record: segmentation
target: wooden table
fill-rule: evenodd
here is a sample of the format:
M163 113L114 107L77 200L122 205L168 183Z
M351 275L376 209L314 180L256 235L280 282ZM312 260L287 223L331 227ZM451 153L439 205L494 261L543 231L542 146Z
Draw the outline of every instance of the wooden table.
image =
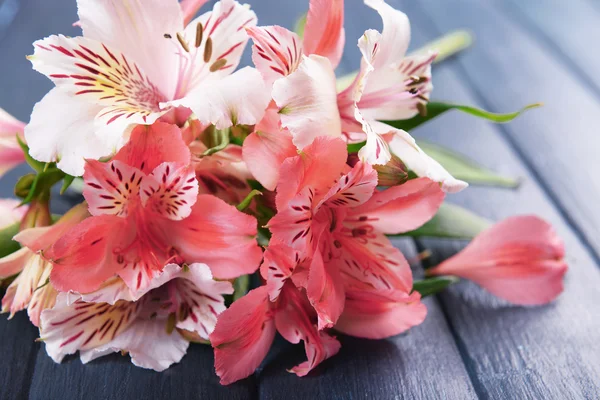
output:
M58 366L47 356L42 344L33 342L38 333L21 312L9 323L4 315L0 319L0 399L28 398L33 399L148 399L152 398L237 399L342 399L459 399L482 398L505 399L591 399L600 397L600 178L600 51L600 4L594 0L389 0L390 4L406 12L412 21L413 49L452 29L468 28L477 36L471 50L434 68L434 98L475 105L499 112L514 110L528 103L542 101L547 105L507 125L494 125L460 114L449 114L415 131L416 135L448 146L497 171L521 177L523 182L518 191L473 187L447 199L496 220L515 214L536 213L552 222L566 242L569 266L565 292L555 303L544 307L528 308L510 306L466 282L425 300L430 312L425 322L404 335L377 342L340 336L342 352L302 380L285 371L304 357L302 346L291 346L280 339L256 375L227 387L220 386L213 370L212 350L207 346L193 345L181 363L160 374L134 367L125 356L113 355L84 366L74 356ZM53 33L79 34L70 24L77 19L74 0L0 0L0 106L26 122L33 106L51 87L50 81L33 71L24 56L32 52L31 42ZM346 0L346 51L338 73L347 73L357 68L360 57L355 43L365 29L382 27L377 14L364 6L360 0ZM307 6L307 0L254 0L253 5L261 25L278 24L290 27ZM465 244L449 241L398 241L409 259L422 249L432 249L434 262L454 253ZM0 196L10 196L15 179L27 169L22 168L7 175L0 183ZM58 212L66 210L69 204L57 199L52 207ZM251 61L247 50L244 61Z

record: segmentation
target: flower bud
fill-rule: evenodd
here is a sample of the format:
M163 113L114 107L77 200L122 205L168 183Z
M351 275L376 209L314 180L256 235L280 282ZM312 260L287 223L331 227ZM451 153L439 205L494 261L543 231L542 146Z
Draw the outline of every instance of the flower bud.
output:
M387 164L383 165L373 165L374 169L378 172L378 185L387 187L392 186L400 185L407 181L409 176L408 169L401 159L396 156L392 154L392 158Z

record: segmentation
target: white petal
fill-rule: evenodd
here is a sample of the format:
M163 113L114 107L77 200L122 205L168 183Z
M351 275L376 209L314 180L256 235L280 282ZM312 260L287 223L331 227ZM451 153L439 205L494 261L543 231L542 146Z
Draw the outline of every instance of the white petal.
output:
M309 57L305 57L296 71L284 78L279 79L274 83L272 95L275 102L280 109L281 120L282 126L288 129L292 134L294 144L301 149L311 144L316 136L328 136L337 137L341 136L341 122L337 104L336 81L334 72L328 59L317 55L312 55Z
M78 11L84 36L99 41L117 49L139 64L149 77L166 97L172 98L178 77L177 41L165 39L164 34L170 34L174 39L177 33L183 30L183 16L177 0L78 0Z
M411 170L421 177L427 177L434 181L442 184L442 189L446 192L451 193L455 193L465 189L468 185L466 182L456 179L442 166L435 160L426 154L416 143L412 137L406 131L394 129L394 134L389 144L392 153L399 157L406 165Z
M84 171L84 162L85 158L98 159L111 154L119 148L121 143L116 141L109 143L99 139L95 132L94 118L102 107L83 101L78 100L56 88L48 93L33 109L30 122L25 128L25 137L30 149L30 155L37 160L45 162L51 162L58 161L58 167L67 173L76 176L82 175Z
M217 129L224 129L239 124L253 125L261 120L270 100L269 94L259 72L255 68L246 67L223 79L206 81L182 99L170 102L162 105L182 106L190 108L201 123L215 125Z

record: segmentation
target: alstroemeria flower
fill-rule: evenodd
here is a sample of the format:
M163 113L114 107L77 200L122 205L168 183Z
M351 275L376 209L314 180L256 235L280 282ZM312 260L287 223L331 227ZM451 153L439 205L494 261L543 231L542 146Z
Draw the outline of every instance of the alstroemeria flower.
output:
M55 362L61 362L64 356L79 351L83 363L114 352L122 351L130 353L133 364L145 368L161 371L180 361L185 354L190 344L179 331L190 331L206 340L213 330L219 313L225 310L223 295L234 293L231 283L214 281L209 267L204 264L192 264L183 268L175 264L168 264L136 297L132 297L125 284L119 277L111 279L95 292L84 295L72 292L59 294L54 307L43 312L41 317L42 325L40 336L46 347L46 351Z
M55 241L67 231L88 216L86 205L80 205L73 208L52 226L32 228L21 231L14 239L24 247L11 254L0 259L0 279L18 275L8 288L2 300L2 313L10 312L9 319L17 312L27 308L29 317L32 323L39 327L40 313L45 309L53 306L57 293L53 286L48 282L52 265L42 257L43 251L47 250Z
M46 255L54 264L50 280L59 291L73 290L82 293L97 290L103 282L115 275L119 275L133 292L142 291L169 261L179 263L195 261L210 263L214 275L220 279L230 279L255 271L263 255L255 240L256 220L211 195L198 195L198 185L193 168L190 164L190 151L181 138L180 128L158 122L151 126L138 126L132 133L129 143L107 164L90 159L86 165L84 194L92 216L73 228L57 241Z
M17 135L22 137L25 124L13 117L1 108L0 109L0 178L9 170L13 168L17 165L25 161L24 154L17 141Z
M57 85L33 110L30 123L25 129L31 155L41 161L58 161L58 167L73 175L82 175L85 159L97 159L112 154L126 143L128 126L135 124L151 124L174 107L182 106L191 109L202 123L210 123L222 128L237 124L253 124L260 120L269 100L259 73L251 67L232 73L239 63L248 36L243 28L256 24L256 16L249 8L231 0L223 0L216 3L212 11L202 15L185 27L182 12L177 0L149 0L142 2L127 0L77 0L83 37L51 36L34 43L35 52L31 59L34 69L48 76Z
M319 328L334 326L344 307L344 297L356 292L375 292L398 304L403 298L405 307L412 307L416 316L422 315L419 297L409 295L412 290L412 275L409 265L400 251L394 247L385 235L401 233L415 229L433 217L445 197L439 184L426 178L415 179L383 191L376 191L378 173L368 164L359 161L352 169L346 164L347 152L344 140L319 137L298 156L286 160L282 165L276 200L278 213L269 221L268 226L272 233L271 243L281 243L298 251L295 262L273 262L268 265L267 284L273 279L286 280L299 263L298 260L311 259L305 288L311 303L319 313ZM269 251L265 255L265 263L270 260ZM337 281L343 282L343 289L336 285ZM412 320L418 323L423 319L419 317ZM281 264L292 265L282 269ZM280 287L281 283L272 286Z
M247 28L254 41L253 60L266 82L273 83L272 95L281 124L270 123L271 132L257 131L259 139L250 140L245 146L244 154L251 170L264 169L268 165L280 162L290 150L290 140L299 150L308 145L318 136L344 137L351 142L367 141L359 154L362 160L374 164L385 164L391 160L390 148L415 174L443 183L444 191L455 192L466 187L466 183L456 180L438 163L423 152L408 133L391 127L377 120L406 119L415 116L428 100L432 88L430 65L436 55L406 56L410 35L409 21L405 14L392 8L382 0L365 0L366 4L378 11L383 19L384 28L382 33L372 30L365 32L358 44L363 56L361 70L352 84L340 93L336 91L335 65L329 55L315 52L309 53L296 34L277 26ZM323 25L333 29L312 29L320 34L322 43L343 44L343 32L337 25L343 18L343 1L312 1L309 16L321 15ZM259 175L258 179L268 188L272 187L275 176L269 175L265 177ZM306 33L311 33L307 22Z
M290 371L300 376L304 376L322 362L336 354L340 348L340 343L333 337L317 329L316 322L317 318L305 295L288 283L283 289L276 303L270 302L267 287L263 286L253 290L235 302L219 316L215 329L210 336L211 343L214 348L215 360L215 369L222 385L227 385L252 374L265 357L273 341L276 330L289 342L298 343L303 340L308 360L294 367Z
M481 233L462 251L427 272L432 275L455 275L475 282L493 294L510 302L522 305L538 305L550 302L557 298L563 290L563 278L569 267L563 259L565 254L563 243L550 224L535 216L520 216L508 218Z

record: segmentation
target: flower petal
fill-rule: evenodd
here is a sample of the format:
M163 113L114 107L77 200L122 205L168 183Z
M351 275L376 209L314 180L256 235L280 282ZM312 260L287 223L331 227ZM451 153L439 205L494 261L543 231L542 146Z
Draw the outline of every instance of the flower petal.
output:
M466 182L456 179L442 166L436 161L425 153L416 143L414 139L406 132L401 130L386 128L385 123L377 126L382 130L386 129L394 134L389 142L390 150L404 162L408 168L421 177L426 177L434 181L442 184L442 190L448 193L456 193L464 189L469 185Z
M24 154L17 141L17 135L22 138L25 125L24 123L16 119L2 109L0 107L0 160L0 178L6 172L21 163L25 161ZM2 226L1 221L0 226Z
M263 262L260 268L261 276L265 279L270 301L275 301L278 297L285 283L292 275L296 267L301 261L299 253L290 247L276 242L271 242L267 248L264 254Z
M311 0L306 22L304 38L304 54L308 55L315 54L328 58L334 70L341 60L345 41L345 31L343 27L344 17L344 0Z
M40 326L40 317L43 310L52 308L54 306L58 293L54 287L49 282L48 284L51 268L47 267L44 270L40 278L39 283L40 285L34 292L27 308L28 315L33 325L39 328Z
M306 289L307 297L317 313L318 317L318 329L321 330L332 327L341 315L344 308L345 296L343 281L338 266L334 263L330 263L324 264L321 254L316 251L310 265Z
M214 124L217 129L224 129L238 124L247 125L253 125L261 120L270 100L270 96L258 71L254 68L246 67L233 74L217 80L204 80L201 84L182 99L166 103L162 105L182 106L190 108L202 124Z
M182 138L182 132L177 126L161 122L157 122L149 126L138 126L132 131L130 141L115 155L114 159L137 168L148 175L157 167L164 162L174 162L185 165L189 164L191 158L190 151L186 144Z
M549 224L536 216L520 216L509 218L489 228L476 237L463 251L443 262L429 271L432 275L449 274L456 275L473 281L495 295L516 304L529 305L545 304L555 299L563 290L563 278L567 270L567 264L562 260L564 256L564 244Z
M177 1L151 0L140 1L134 0L78 0L78 10L84 37L105 43L107 47L116 49L113 53L118 60L117 51L126 55L129 59L130 67L133 61L145 71L150 81L154 82L159 92L168 98L173 97L178 75L179 58L174 50L174 43L164 38L164 33L174 35L184 29L181 9Z
M362 125L362 129L366 136L366 144L359 150L358 155L361 160L373 165L386 165L391 159L391 153L388 145L380 134L375 131L369 123L365 120L358 107L355 105L354 112L355 119Z
M286 340L292 343L298 343L303 340L308 360L289 370L295 373L299 376L305 376L320 363L336 354L339 350L341 345L336 339L317 329L311 320L307 307L308 303L302 296L301 292L292 286L288 286L282 291L277 309L275 313L275 323L278 331Z
M318 208L323 204L328 207L332 208L341 207L356 207L366 202L373 196L377 183L377 173L370 164L359 162L348 173L339 178L338 182L332 187L322 200Z
M280 169L283 162L286 158L297 155L296 147L293 145L290 133L286 130L281 130L278 125L279 121L279 117L275 110L268 109L262 121L256 126L255 131L244 140L243 147L243 158L253 176L268 190L275 190L279 176Z
M274 82L272 96L280 110L282 126L288 129L292 133L294 145L301 149L311 144L316 137L321 136L341 137L341 122L337 104L337 96L335 84L336 80L332 67L328 59L317 55L312 55L304 58L297 70L286 77Z
M33 256L33 253L27 248L22 248L4 257L0 258L0 279L4 279L12 276L22 271L26 264L29 258Z
M65 93L58 88L54 88L34 107L30 122L25 128L25 137L30 149L30 154L34 159L45 162L51 162L58 161L57 166L66 173L76 176L81 176L84 172L85 159L98 159L109 155L116 151L122 144L122 139L118 138L113 142L101 138L102 132L96 134L95 117L102 107L85 101L81 101ZM111 140L116 138L112 135L108 135Z
M303 149L298 156L286 159L282 165L280 172L280 178L277 187L277 193L276 202L278 211L284 210L292 199L299 193L306 188L316 191L320 197L325 195L334 181L340 177L346 170L347 148L345 142L341 139L336 138L318 137L311 145Z
M64 92L75 97L80 101L84 101L106 107L98 116L107 126L119 119L126 120L131 124L151 124L163 113L159 107L159 103L167 99L134 61L127 58L124 54L97 41L82 37L70 38L60 35L54 35L38 41L34 43L35 54L30 58L35 70L46 75Z
M187 25L194 17L198 11L204 4L208 2L208 0L181 0L179 3L183 14L184 20L184 24Z
M215 360L215 369L222 385L226 385L249 376L256 370L266 355L273 341L276 331L269 308L268 294L266 285L251 291L246 295L235 302L219 316L215 329L210 336L211 344L214 348Z
M373 63L375 68L384 67L401 60L405 56L410 40L410 25L408 17L402 12L391 7L382 0L365 0L365 4L374 9L380 14L383 22L383 28L379 45L377 60Z
M247 29L248 35L253 39L252 56L253 63L261 74L266 84L270 86L278 79L287 76L296 70L302 60L302 42L297 34L279 26L266 26L264 27L252 27Z
M145 177L141 171L120 161L112 161L108 163L104 163L93 160L89 160L86 165L83 178L85 184L83 194L89 205L89 212L96 216L104 214L109 215L113 215L124 218L128 217L129 209L136 206L142 181Z
M371 339L382 339L399 334L423 322L426 316L427 310L425 306L420 300L419 292L414 292L407 298L395 301L373 296L366 297L358 294L354 297L350 294L346 301L344 312L334 327L338 331L352 336Z
M186 72L190 77L186 82L188 91L198 89L202 81L220 79L232 73L238 66L248 40L248 36L244 28L256 26L257 19L255 13L246 5L242 5L236 1L230 0L216 1L212 11L203 14L191 22L186 28L183 34L183 40L188 43L189 52L181 52L180 56L190 59Z
M8 296L5 296L2 302L2 312L10 312L11 317L17 312L27 308L31 300L34 293L38 288L46 283L42 278L46 275L45 270L51 268L50 264L44 260L38 255L31 255L25 262L23 269L17 278L11 284L7 290Z
M147 177L143 180L141 188L141 200L146 210L150 209L153 213L172 220L180 220L188 217L192 211L192 207L196 202L198 194L198 183L194 169L188 165L179 165L175 163L162 163Z
M44 310L41 315L41 330L40 335L41 339L46 345L46 351L53 360L58 363L68 354L74 354L77 350L83 351L92 349L112 341L128 328L135 319L142 307L142 303L120 301L112 305L105 303L89 303L78 301L70 305L67 301L67 293L60 293L57 298L55 306L51 309Z
M45 255L53 264L51 275L51 282L56 289L65 292L71 290L82 293L91 292L99 288L103 282L124 268L118 261L117 256L113 251L123 243L127 244L126 238L131 235L131 228L124 219L109 215L89 217L73 228L60 238Z
M416 178L398 186L391 187L385 190L376 192L367 203L351 211L352 218L366 221L378 231L387 234L395 234L407 232L418 228L428 221L434 216L446 197L439 184L427 178Z
M169 221L169 225L164 229L169 235L171 242L175 244L176 249L185 259L198 261L210 265L214 276L219 279L231 279L256 271L262 258L262 252L255 239L257 232L256 219L239 211L234 207L211 195L200 195L192 209L191 216L181 221Z
M314 192L310 187L306 187L288 203L287 207L279 211L268 223L268 227L272 234L272 241L282 243L295 249L306 255L311 256L314 244L316 244L315 239L320 236L319 228L313 224Z

